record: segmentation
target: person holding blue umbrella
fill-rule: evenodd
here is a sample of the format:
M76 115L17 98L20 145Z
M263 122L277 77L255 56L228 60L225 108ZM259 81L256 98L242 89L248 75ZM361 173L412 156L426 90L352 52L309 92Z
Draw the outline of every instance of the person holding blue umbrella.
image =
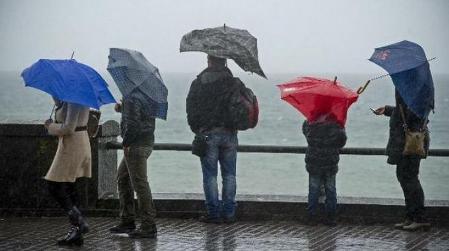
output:
M423 49L418 44L404 40L404 41L376 49L370 60L385 69L391 77L395 86L395 106L382 106L373 112L377 115L384 115L390 117L390 133L387 147L388 163L396 166L396 175L404 194L406 210L406 216L404 221L395 225L395 228L412 231L423 228L427 230L430 226L425 217L424 193L418 177L421 158L426 158L430 140L427 128L429 112L434 109L434 87L428 61Z
M24 70L21 75L28 86L42 90L52 95L56 105L55 120L49 119L44 123L49 135L57 136L59 139L57 151L49 170L44 178L48 184L49 193L67 213L71 226L67 235L56 243L60 246L83 245L83 234L88 233L89 227L79 208L79 204L75 181L81 177L91 177L91 151L87 127L89 115L89 107L99 109L100 105L116 102L107 88L106 83L97 72L88 66L72 60L57 60L41 59L30 67Z

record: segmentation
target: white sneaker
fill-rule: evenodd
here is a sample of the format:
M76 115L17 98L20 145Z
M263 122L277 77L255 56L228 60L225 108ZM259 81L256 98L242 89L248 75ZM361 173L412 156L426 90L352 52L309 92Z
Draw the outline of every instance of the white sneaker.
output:
M398 229L402 229L405 226L407 226L413 223L414 222L408 219L404 220L403 222L395 224L394 227L394 228Z
M402 227L403 230L411 231L422 230L420 229L427 231L430 229L431 225L430 223L423 223L413 222L409 225L405 226Z

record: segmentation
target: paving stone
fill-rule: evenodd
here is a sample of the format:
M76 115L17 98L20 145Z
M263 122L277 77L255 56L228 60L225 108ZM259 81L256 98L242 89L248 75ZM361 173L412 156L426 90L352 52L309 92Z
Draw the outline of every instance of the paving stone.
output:
M358 225L342 224L335 227L329 227L321 225L310 227L297 222L289 221L242 221L231 224L224 224L220 225L201 223L194 219L171 219L165 218L157 219L158 231L158 239L144 239L136 240L130 239L125 235L114 235L109 233L108 229L118 222L117 218L100 217L88 219L91 226L91 231L85 235L85 244L79 248L60 248L55 245L56 240L64 235L69 226L66 218L60 217L48 217L44 218L30 217L9 217L0 220L0 250L154 250L275 250L449 250L449 228L435 227L429 231L409 232L400 231L386 225Z

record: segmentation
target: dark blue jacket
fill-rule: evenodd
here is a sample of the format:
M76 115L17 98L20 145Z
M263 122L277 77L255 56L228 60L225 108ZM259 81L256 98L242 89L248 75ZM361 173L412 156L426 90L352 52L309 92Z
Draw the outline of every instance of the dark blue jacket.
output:
M332 174L336 174L338 171L339 151L345 144L347 139L345 129L336 123L330 122L326 122L309 124L307 120L303 124L302 130L308 143L305 157L306 169L310 174L319 175L330 172Z

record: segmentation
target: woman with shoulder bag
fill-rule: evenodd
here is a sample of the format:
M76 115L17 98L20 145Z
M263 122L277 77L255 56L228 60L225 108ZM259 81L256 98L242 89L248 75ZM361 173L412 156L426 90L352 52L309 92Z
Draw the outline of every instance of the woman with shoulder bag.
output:
M387 147L388 163L396 166L396 175L404 194L406 211L406 216L404 221L395 225L395 228L412 231L423 228L427 230L430 226L425 217L424 193L418 177L419 173L419 168L421 159L426 158L429 147L429 136L427 128L427 119L424 120L415 115L406 105L402 99L398 91L395 94L396 106L387 106L381 107L373 112L377 115L384 115L390 117L390 128L389 139Z

